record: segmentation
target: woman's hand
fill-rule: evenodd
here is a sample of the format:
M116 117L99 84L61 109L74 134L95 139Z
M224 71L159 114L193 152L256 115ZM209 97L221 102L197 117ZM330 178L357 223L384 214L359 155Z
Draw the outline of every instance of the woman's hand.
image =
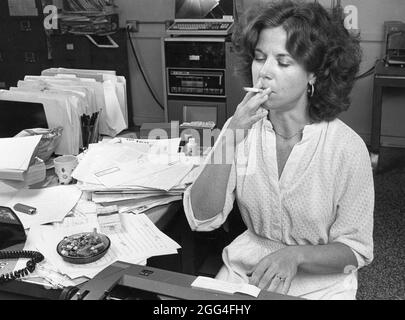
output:
M268 88L259 93L248 92L241 103L238 106L227 129L234 130L236 142L237 145L246 136L247 130L251 128L253 124L264 118L268 115L268 111L262 108L260 108L262 104L268 100L271 89L272 88ZM243 134L240 134L239 131L240 130Z
M283 294L287 294L290 287L291 283L297 272L299 262L297 253L294 249L294 247L285 247L263 258L251 271L247 276L251 275L249 283L258 287L261 289Z

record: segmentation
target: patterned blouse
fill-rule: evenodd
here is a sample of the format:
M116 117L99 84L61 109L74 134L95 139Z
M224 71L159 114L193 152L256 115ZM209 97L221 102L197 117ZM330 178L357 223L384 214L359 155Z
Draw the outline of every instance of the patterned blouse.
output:
M198 231L208 231L218 228L224 223L236 200L247 229L222 251L224 264L216 278L235 282L248 282L247 272L267 255L289 245L320 245L338 242L347 245L353 252L357 259L359 269L373 261L373 238L374 186L370 159L365 143L355 132L340 120L317 123L305 126L302 139L294 146L279 179L276 152L276 137L271 123L267 118L255 123L244 141L237 146L234 160L227 188L224 209L214 217L205 221L195 219L191 205L190 194L191 186L185 191L184 204L185 212L191 228ZM355 299L357 288L357 270L349 267L344 273L328 275L305 274L299 271L293 280L288 294L311 299Z

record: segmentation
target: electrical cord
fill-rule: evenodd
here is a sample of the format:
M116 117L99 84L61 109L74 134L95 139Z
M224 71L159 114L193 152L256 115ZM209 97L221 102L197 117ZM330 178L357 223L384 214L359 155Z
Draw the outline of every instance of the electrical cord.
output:
M380 61L385 59L385 58L383 59L377 59L373 67L371 67L371 68L360 75L356 77L355 76L355 80L359 80L367 77L373 74L375 70L375 65Z
M375 69L375 67L373 67L371 68L367 71L360 75L356 77L355 76L355 80L359 80L367 77L373 74Z
M24 258L29 259L26 264L25 268L4 274L0 275L0 284L8 282L12 280L15 280L28 275L28 274L33 272L35 270L36 264L44 260L44 256L40 253L35 251L0 251L0 259L13 259Z
M143 78L153 98L162 110L165 110L164 106L162 105L156 96L148 80L141 64L139 60L138 56L136 52L135 47L132 40L130 30L128 26L127 28L127 32L130 44L131 44L132 51Z

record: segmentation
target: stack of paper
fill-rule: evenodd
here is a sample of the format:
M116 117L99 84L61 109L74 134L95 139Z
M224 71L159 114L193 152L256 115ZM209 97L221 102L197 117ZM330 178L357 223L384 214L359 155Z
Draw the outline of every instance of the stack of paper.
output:
M179 147L180 139L144 140L138 140L122 138L116 138L109 141L91 145L86 153L82 155L79 165L72 174L74 178L78 180L78 185L82 190L90 193L93 201L98 204L104 206L118 205L119 212L127 212L140 213L154 207L181 200L185 187L184 182L194 166L188 159L177 152Z
M126 81L124 77L116 75L115 71L66 69L60 68L51 68L43 71L41 76L25 76L24 80L19 81L17 87L12 87L8 90L0 90L0 100L34 102L43 104L49 128L64 127L61 140L55 151L56 154L78 154L80 149L83 145L80 119L82 115L90 116L98 112L100 113L99 130L100 134L114 137L128 127L127 96Z
M8 138L0 138L0 148L2 156L0 158L0 179L6 179L24 181L26 173L33 161L37 147L42 137L41 135L36 135L36 136Z

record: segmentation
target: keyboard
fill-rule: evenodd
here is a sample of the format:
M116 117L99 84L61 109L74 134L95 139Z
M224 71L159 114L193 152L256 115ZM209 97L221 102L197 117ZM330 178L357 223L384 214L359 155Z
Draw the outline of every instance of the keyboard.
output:
M174 22L166 31L170 34L188 34L221 35L225 35L229 34L231 30L233 25L233 21L216 20L216 19L209 20L209 19L198 21L200 20L195 20L179 19Z

